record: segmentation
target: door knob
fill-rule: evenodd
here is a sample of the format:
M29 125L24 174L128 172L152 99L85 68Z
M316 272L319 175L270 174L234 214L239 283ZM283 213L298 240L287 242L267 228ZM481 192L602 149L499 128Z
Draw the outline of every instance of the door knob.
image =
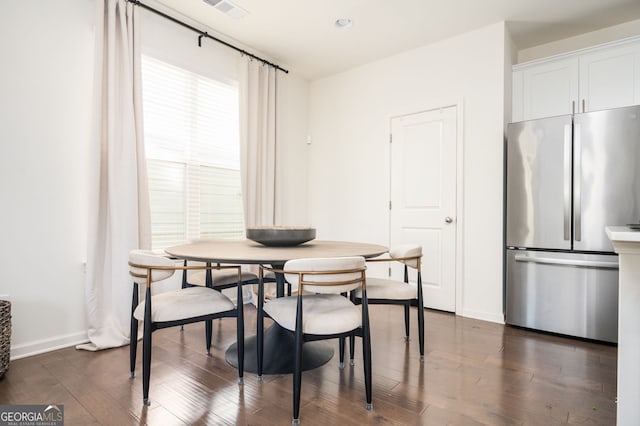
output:
M451 217L447 216L448 217L444 217L446 218L444 219L446 223L452 223L453 221L453 219Z

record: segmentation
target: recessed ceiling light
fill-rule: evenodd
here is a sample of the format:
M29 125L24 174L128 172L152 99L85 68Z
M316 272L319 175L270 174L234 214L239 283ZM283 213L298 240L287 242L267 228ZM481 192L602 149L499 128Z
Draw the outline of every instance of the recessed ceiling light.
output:
M348 18L340 18L335 21L335 25L337 28L344 29L351 27L353 23L352 24L352 20Z

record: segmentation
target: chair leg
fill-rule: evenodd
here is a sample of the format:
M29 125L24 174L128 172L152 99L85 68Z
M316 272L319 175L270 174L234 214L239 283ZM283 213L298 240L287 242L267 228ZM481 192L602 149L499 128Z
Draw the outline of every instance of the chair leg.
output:
M299 425L300 402L302 367L302 348L303 344L302 315L302 297L298 296L296 319L295 340L295 359L293 383L293 425Z
M424 306L422 286L421 279L421 275L422 274L418 273L417 287L418 295L418 307L417 305L418 313L418 328L419 340L420 360L423 361L424 357Z
M355 363L354 359L355 349L355 337L353 336L349 336L349 365L354 367ZM357 304L362 302L356 302L355 292L356 291L351 291L349 295L349 297L352 303Z
M211 354L210 350L211 346L212 336L212 326L213 320L205 321L206 343L206 354L209 355ZM207 262L206 265L207 268L205 272L205 287L213 289L213 282L211 268L212 265L211 262Z
M212 320L209 320L205 321L205 330L206 350L206 354L209 355L211 354L210 350L212 341Z
M364 368L366 400L366 408L368 411L372 410L372 371L371 348L370 328L369 324L368 305L365 292L363 292L362 315L362 331Z
M409 323L409 310L410 304L408 301L404 306L404 310L405 332L405 340L409 342L409 332L410 328ZM409 274L408 267L405 263L403 270L404 268L404 283L409 284Z
M184 289L188 287L189 287L187 280L187 270L185 269L182 272L181 288ZM183 332L184 330L184 325L180 325L180 331ZM183 264L185 268L186 267L187 267L187 260L184 260Z
M344 361L345 341L345 337L341 337L337 340L339 340L339 369L344 369ZM344 297L348 296L346 292L340 294Z
M349 362L350 366L354 366L355 364L354 358L355 354L355 338L354 336L350 336L349 338L350 354L350 358Z
M151 360L152 338L151 311L151 294L150 287L147 287L145 302L144 330L143 333L143 404L148 406L150 403L149 398L150 376Z
M188 287L187 276L187 271L185 268L182 272L181 288L184 289ZM186 269L187 265L187 260L184 260L183 265Z
M371 347L370 332L367 326L367 329L363 338L363 346L364 368L365 381L366 403L366 408L369 412L373 408L372 401L372 368L371 351Z
M257 346L257 369L258 381L262 381L263 365L263 350L264 342L263 344L264 334L264 314L263 310L264 292L264 284L262 280L258 285L257 316L257 328L256 332Z
M238 384L243 384L244 358L244 316L242 286L240 282L238 282L237 289L237 309L236 307L237 315L237 345L238 379Z
M139 302L139 295L138 284L134 282L133 287L132 307L131 316L130 341L130 376L132 379L135 375L135 367L137 355L138 324L138 322L135 318L133 314Z
M409 323L409 303L408 303L404 305L404 313L405 333L405 341L409 341L410 326Z

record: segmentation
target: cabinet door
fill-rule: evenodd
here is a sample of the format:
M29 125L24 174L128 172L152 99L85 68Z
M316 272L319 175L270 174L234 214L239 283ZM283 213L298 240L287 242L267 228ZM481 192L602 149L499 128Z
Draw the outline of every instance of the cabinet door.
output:
M523 120L528 120L561 115L570 114L577 108L578 90L578 74L579 66L577 57L544 63L524 69L522 77L523 97Z
M640 43L629 46L608 49L580 56L580 112L594 111L640 104Z

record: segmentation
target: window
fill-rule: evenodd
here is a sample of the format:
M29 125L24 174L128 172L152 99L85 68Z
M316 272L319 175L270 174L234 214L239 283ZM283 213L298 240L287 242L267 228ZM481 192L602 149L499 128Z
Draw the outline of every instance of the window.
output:
M145 142L148 169L151 211L152 245L154 250L182 243L189 239L205 237L238 238L243 236L244 228L240 177L238 88L172 65L143 54L142 64L144 124Z

